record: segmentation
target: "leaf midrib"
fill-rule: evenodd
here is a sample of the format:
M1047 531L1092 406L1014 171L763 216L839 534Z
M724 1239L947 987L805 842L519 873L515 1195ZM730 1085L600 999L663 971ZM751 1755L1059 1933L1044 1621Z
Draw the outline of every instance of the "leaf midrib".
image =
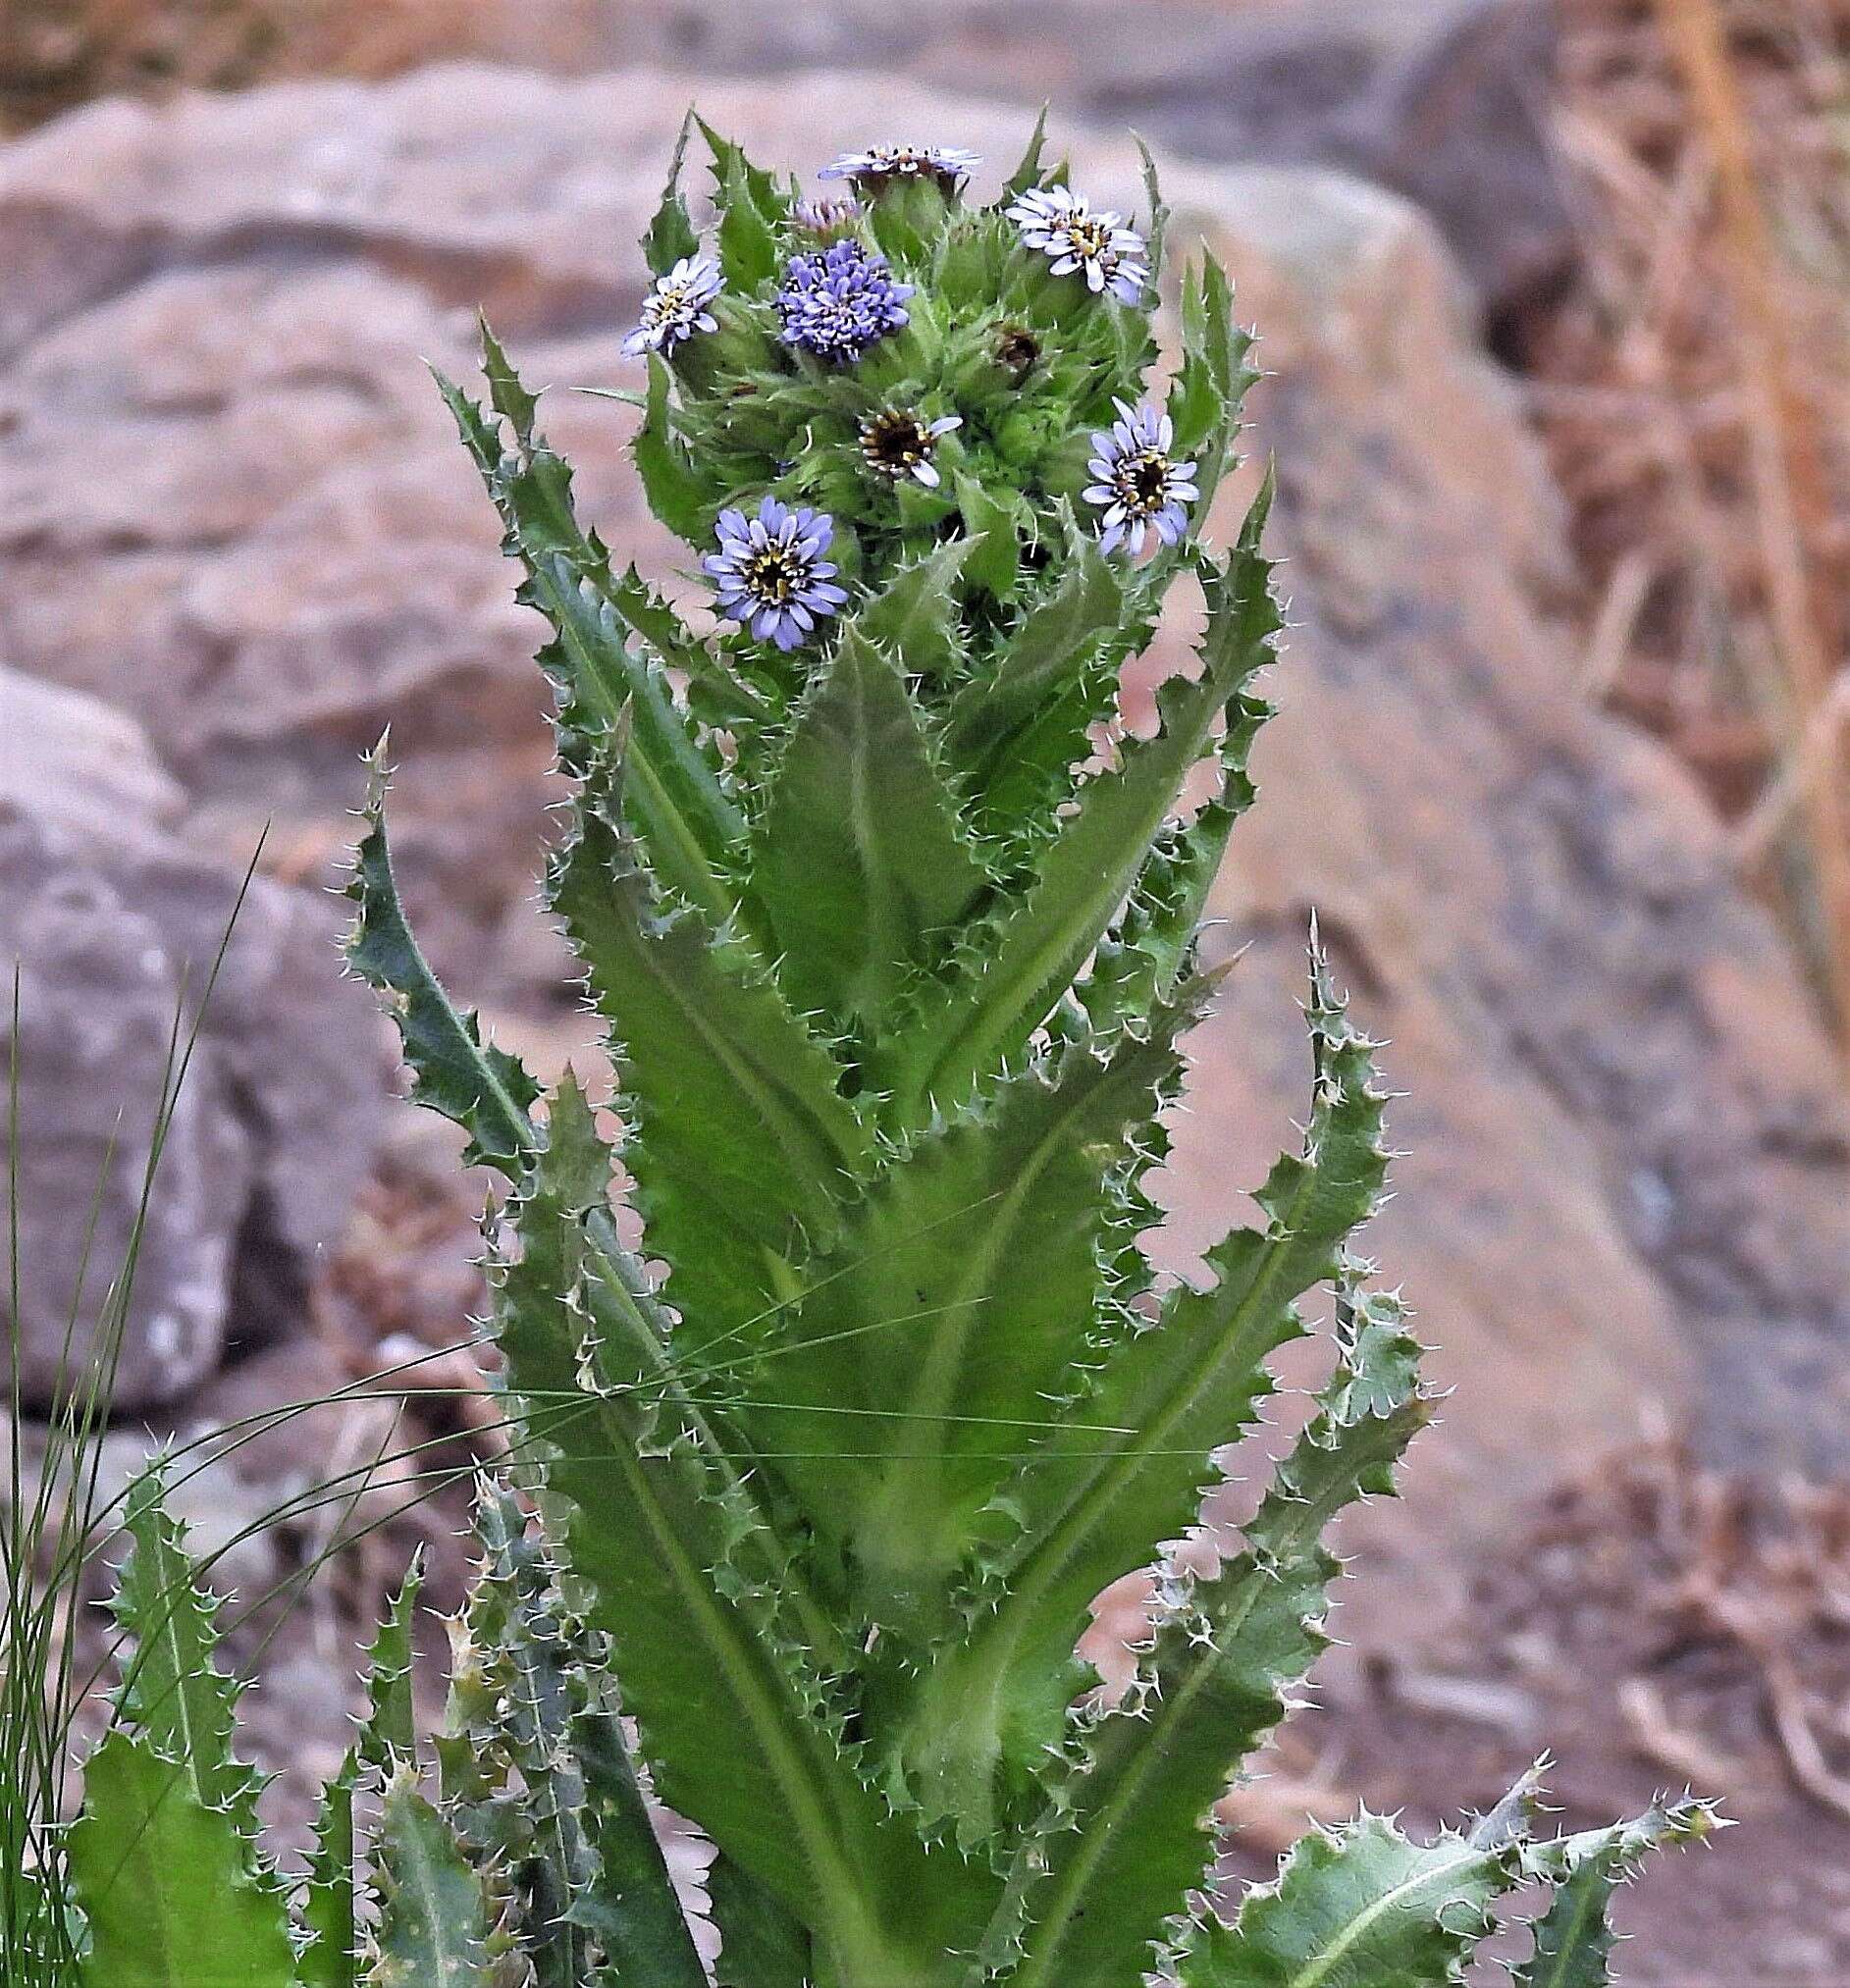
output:
M600 1415L611 1439L610 1446L666 1567L748 1718L773 1775L789 1801L808 1863L819 1879L818 1896L802 1903L811 1910L859 1897L858 1877L842 1840L851 1832L840 1810L840 1790L829 1788L826 1769L811 1750L798 1749L774 1705L769 1704L735 1626L728 1621L716 1597L691 1564L671 1525L666 1522L633 1443L608 1400L600 1396ZM872 1929L836 1923L836 1933L845 1951L859 1950Z
M1085 1836L1056 1890L1057 1909L1036 1920L1034 1929L1055 1928L1049 1942L1036 1939L1026 1957L1015 1988L1031 1988L1057 1955L1073 1918L1073 1901L1082 1895L1105 1851L1111 1846L1115 1822L1132 1804L1167 1751L1162 1735L1177 1728L1184 1714L1218 1672L1216 1662L1204 1659L1193 1668L1181 1691L1161 1699L1161 1709L1145 1743L1105 1803L1082 1824ZM1290 1554L1277 1556L1295 1566L1334 1513L1353 1494L1351 1488L1375 1454L1372 1441L1364 1444L1352 1467L1322 1497L1294 1506L1295 1520L1285 1536ZM1217 1620L1216 1628L1237 1639L1273 1576L1254 1568L1243 1580L1241 1605ZM1395 1417L1371 1417L1370 1439L1399 1440ZM1309 1988L1316 1975L1293 1987Z

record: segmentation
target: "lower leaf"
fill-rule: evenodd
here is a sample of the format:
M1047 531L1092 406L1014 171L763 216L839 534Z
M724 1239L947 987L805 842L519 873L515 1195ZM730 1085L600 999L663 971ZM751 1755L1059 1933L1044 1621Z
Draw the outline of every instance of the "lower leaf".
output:
M1233 1926L1209 1922L1180 1963L1181 1988L1450 1988L1490 1927L1491 1903L1520 1879L1519 1852L1450 1834L1425 1846L1408 1841L1389 1820L1364 1813L1349 1829L1336 1836L1313 1832L1295 1846L1275 1885L1248 1894Z
M105 1739L85 1764L85 1805L68 1843L71 1874L89 1927L90 1947L82 1965L83 1988L291 1988L297 1976L281 1897L250 1874L249 1850L230 1812L201 1803L183 1768L162 1756L149 1742L118 1728Z
M487 1896L448 1823L418 1791L413 1773L400 1768L387 1787L379 1828L380 1917L374 1962L367 1977L373 1988L491 1988Z

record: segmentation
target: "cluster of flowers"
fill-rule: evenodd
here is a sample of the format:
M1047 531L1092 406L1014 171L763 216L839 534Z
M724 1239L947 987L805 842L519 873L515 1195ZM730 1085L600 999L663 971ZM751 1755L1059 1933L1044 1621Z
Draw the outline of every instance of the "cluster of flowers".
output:
M802 202L793 218L819 245L788 256L773 302L783 342L825 362L850 365L877 341L907 326L913 286L895 281L887 260L852 233L862 210L856 198ZM766 496L754 518L730 508L717 518L718 551L706 559L719 611L785 652L796 647L848 600L828 559L834 520L810 508L792 509ZM1115 401L1120 419L1095 435L1084 499L1099 508L1100 548L1139 553L1152 531L1165 546L1178 543L1198 495L1195 464L1173 457L1173 425L1150 404ZM1136 306L1152 279L1145 243L1121 213L1092 206L1065 184L1023 192L1005 211L1027 247L1046 257L1053 276L1082 275L1090 290ZM712 307L725 286L714 259L699 254L681 260L654 284L623 348L626 353L668 352L690 338L718 328ZM823 180L846 180L863 195L896 181L931 182L948 197L960 191L978 155L960 147L881 145L843 155L819 172ZM956 414L926 420L913 408L892 407L872 415L860 430L863 459L874 473L936 488L941 478L931 459L939 438L963 425Z

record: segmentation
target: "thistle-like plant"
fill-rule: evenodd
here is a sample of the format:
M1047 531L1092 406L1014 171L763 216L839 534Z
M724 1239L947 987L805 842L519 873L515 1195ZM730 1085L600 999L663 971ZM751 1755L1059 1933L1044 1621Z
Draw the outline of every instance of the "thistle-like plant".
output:
M655 513L693 549L720 630L704 633L583 527L528 388L486 336L486 404L443 383L540 614L573 804L546 889L609 1034L615 1092L596 1106L569 1075L548 1096L431 977L396 902L378 784L355 869L352 962L395 1008L418 1100L455 1120L508 1191L490 1226L496 1331L518 1439L515 1486L483 1494L479 1587L456 1628L451 1705L427 1788L402 1694L403 1610L363 1753L338 1784L298 1944L302 1981L701 1988L708 1973L648 1823L640 1777L715 1847L708 1884L726 1988L1129 1988L1151 1971L1194 1988L1454 1982L1515 1886L1555 1887L1516 1981L1559 1988L1606 1979L1606 1899L1644 1848L1710 1827L1689 1802L1589 1836L1533 1841L1530 1782L1473 1828L1417 1844L1381 1817L1309 1838L1224 1922L1209 1903L1216 1799L1284 1714L1325 1644L1332 1519L1390 1481L1429 1410L1403 1310L1350 1246L1384 1190L1383 1089L1313 946L1305 1129L1193 1284L1157 1280L1138 1241L1161 1218L1143 1190L1216 978L1195 957L1203 901L1239 814L1279 620L1261 542L1265 488L1220 553L1201 537L1253 374L1213 257L1180 281L1180 360L1159 393L1151 327L1166 219L1152 171L1144 223L1096 208L1043 162L1040 131L994 206L965 203L966 153L884 146L837 162L856 198L809 203L714 133L714 231L703 246L674 173L645 245L655 281L628 347L647 361L634 459ZM1267 1361L1323 1311L1328 1377L1241 1537L1208 1577L1164 1562L1273 1389ZM1199 595L1198 665L1165 684L1147 735L1118 722L1117 683L1178 579ZM1129 1692L1105 1698L1075 1650L1101 1589L1155 1566L1151 1626ZM347 1817L369 1774L383 1801L370 1928ZM234 1824L245 1793L193 1780L194 1806ZM1206 762L1215 791L1183 819L1178 797Z

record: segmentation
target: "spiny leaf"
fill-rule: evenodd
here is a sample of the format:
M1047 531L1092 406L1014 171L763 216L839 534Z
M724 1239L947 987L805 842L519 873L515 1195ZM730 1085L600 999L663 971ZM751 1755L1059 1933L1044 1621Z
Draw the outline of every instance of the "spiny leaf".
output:
M517 1776L517 1795L468 1805L457 1819L472 1849L471 1824L498 1858L498 1877L512 1901L502 1928L516 1940L537 1988L579 1988L591 1957L588 1938L572 1910L591 1885L598 1860L584 1829L585 1781L570 1742L574 1700L583 1688L577 1674L588 1652L573 1648L574 1635L544 1553L512 1492L491 1482L479 1492L474 1529L484 1553L469 1613L469 1690L455 1692L458 1707L472 1715L458 1740L492 1756ZM506 1814L506 1842L498 1842L497 1823Z
M1070 797L1075 766L1090 753L1090 728L1110 716L1120 664L1148 635L1148 624L1129 613L1118 572L1063 505L1061 519L1067 554L1051 587L1020 604L1014 628L997 648L991 667L959 689L946 729L947 756L980 801L979 824L985 832L1017 840L1047 835L1054 806Z
M485 317L478 314L478 332L483 347L483 365L492 406L506 422L518 446L524 450L531 448L535 439L534 425L538 407L538 396L524 387L503 348L494 335Z
M670 374L661 355L651 352L644 416L632 443L633 457L655 514L671 530L691 544L701 543L711 529L714 508L708 489L691 466L686 450L674 431L669 406Z
M302 1924L308 1939L297 1963L302 1988L356 1988L359 1980L356 1859L354 1798L362 1765L357 1751L349 1751L339 1772L326 1784L315 1827L301 1908Z
M925 555L901 566L883 588L860 612L859 624L864 635L902 659L907 674L927 679L950 675L961 661L957 583L976 544L971 538L958 538L944 543Z
M974 548L963 569L970 584L1005 602L1013 599L1020 585L1020 547L1014 506L991 493L976 478L960 471L953 480L958 507Z
M680 672L699 685L711 700L718 700L734 716L763 717L766 708L738 676L727 669L709 642L695 635L672 605L643 581L634 563L622 575L613 577L607 552L595 535L585 535L584 549L571 557L572 566L602 595L616 617L649 648L664 666Z
M1198 500L1194 515L1204 518L1233 458L1233 445L1245 392L1259 376L1247 361L1253 340L1234 323L1232 286L1223 267L1209 252L1198 274L1192 268L1185 282L1182 303L1184 358L1165 409L1174 423L1176 455L1196 457Z
M559 634L555 647L571 658L565 677L571 688L560 709L570 770L581 770L599 750L620 750L629 772L624 803L655 874L717 923L740 912L744 821L674 707L667 679L659 665L634 654L625 642L615 606L558 554L543 553L535 559L530 599L544 609Z
M1516 1880L1517 1854L1451 1834L1425 1846L1409 1842L1390 1821L1366 1813L1340 1835L1310 1832L1293 1850L1276 1885L1250 1892L1231 1929L1216 1921L1198 1929L1178 1969L1183 1988L1341 1988L1341 1984L1366 1982L1369 1988L1451 1988L1490 1924L1490 1905Z
M571 1506L571 1566L592 1595L593 1621L612 1639L624 1692L664 1801L699 1819L719 1846L812 1927L846 1979L903 1978L904 1935L931 1907L955 1907L953 1887L925 1892L918 1845L886 1826L819 1716L815 1689L776 1624L780 1596L744 1578L745 1548L761 1522L695 1439L664 1420L646 1370L624 1342L599 1333L585 1303L583 1223L607 1190L587 1140L574 1134L543 1154L516 1214L523 1254L502 1275L497 1301L513 1386L552 1405L549 1484ZM872 1893L893 1901L891 1930L860 1905ZM896 1906L909 1885L919 1893L905 1912ZM567 1126L583 1107L563 1105Z
M529 1112L541 1089L516 1059L484 1043L476 1017L456 1011L416 945L396 893L384 822L384 773L376 754L374 787L368 803L368 826L346 893L362 905L348 953L354 968L389 1000L398 1023L403 1054L414 1074L412 1099L470 1132L464 1163L486 1162L517 1181L536 1139ZM598 1226L603 1258L632 1305L646 1308L647 1280L632 1254L621 1244L607 1214Z
M661 199L644 241L645 258L653 276L663 276L679 261L695 254L699 248L699 237L679 189L687 143L695 123L691 109L683 121L675 143Z
M489 1485L479 1499L476 1530L485 1555L469 1613L467 1729L457 1735L463 1744L500 1754L519 1778L504 1843L497 1844L496 1817L485 1836L496 1849L514 1898L518 1941L539 1988L580 1988L589 1968L593 1940L627 1988L701 1988L705 1978L645 1807L606 1681L609 1663L603 1644L568 1612L542 1543L506 1489ZM575 1140L581 1128L568 1124L558 1129ZM566 1121L582 1116L571 1104Z
M1336 1271L1340 1246L1376 1205L1385 1173L1382 1111L1366 1041L1350 1027L1318 957L1309 1010L1316 1081L1301 1158L1281 1158L1258 1196L1269 1226L1237 1231L1208 1254L1217 1281L1204 1291L1179 1285L1166 1302L1161 1322L1111 1349L1096 1388L1031 1447L996 1503L1011 1525L971 1606L972 1625L963 1644L939 1651L898 1745L927 1814L955 1813L978 1831L993 1812L998 1768L1005 1788L1041 1767L1058 1739L1066 1705L1085 1681L1072 1657L1092 1598L1114 1579L1149 1561L1194 1520L1216 1449L1242 1434L1272 1387L1264 1362L1300 1332L1294 1301Z
M381 1903L375 1957L366 1978L373 1988L492 1988L489 1951L490 1923L485 1890L446 1821L417 1789L414 1773L402 1768L394 1773L385 1793L379 1828L378 1851Z
M1244 696L1243 686L1269 655L1280 623L1258 539L1270 496L1262 491L1227 562L1201 575L1209 612L1198 681L1172 681L1158 698L1162 728L1155 739L1127 743L1120 771L1091 778L1080 789L1075 811L1044 857L1036 883L999 918L994 938L961 972L933 990L873 1062L872 1075L891 1095L890 1115L903 1121L926 1098L949 1110L1014 1057L1071 982L1129 893L1183 780L1206 748L1215 719L1227 710L1230 728L1221 749L1224 763L1239 767L1267 707Z
M1213 1579L1183 1585L1172 1595L1131 1698L1084 1731L1081 1767L1059 1793L1042 1846L1046 1875L1028 1888L1020 1988L1128 1981L1149 1966L1166 1921L1180 1918L1211 1857L1206 1818L1237 1766L1282 1718L1285 1691L1303 1677L1322 1648L1326 1591L1339 1569L1321 1539L1335 1513L1359 1497L1392 1490L1391 1471L1429 1410L1417 1391L1417 1353L1391 1299L1361 1303L1336 1373L1320 1397L1318 1413L1287 1458L1244 1536L1244 1546Z
M594 1699L574 1716L569 1745L583 1781L585 1804L582 1820L596 1856L595 1875L572 1909L574 1920L597 1935L622 1988L704 1988L706 1976L650 1818L614 1710Z
M1718 1826L1713 1805L1687 1797L1679 1801L1660 1801L1631 1821L1527 1847L1525 1869L1555 1886L1555 1894L1544 1915L1534 1923L1532 1955L1512 1972L1512 1988L1610 1988L1610 1958L1615 1940L1607 1916L1613 1892L1633 1875L1641 1860L1656 1849L1704 1840Z
M756 1467L749 1441L719 1399L692 1395L700 1370L680 1364L670 1343L671 1327L637 1261L618 1238L608 1196L612 1155L599 1133L588 1101L568 1072L549 1105L547 1136L555 1179L571 1182L585 1209L581 1227L540 1224L526 1234L522 1268L534 1290L554 1289L561 1307L580 1277L588 1324L608 1361L647 1377L643 1402L696 1447L720 1498L732 1511L752 1515L733 1548L745 1582L760 1593L776 1587L790 1606L792 1636L825 1671L847 1663L839 1630L789 1567L789 1555L766 1521L766 1475ZM529 1454L551 1454L587 1416L578 1361L582 1350L564 1314L549 1318L538 1300L502 1315L502 1343Z
M1147 260L1153 281L1159 280L1162 274L1164 249L1170 211L1162 198L1158 170L1152 153L1140 135L1135 138L1141 164L1143 182L1148 210Z
M1134 1163L1133 1140L1180 1082L1177 1034L1199 1010L1206 988L1198 986L1153 1019L1146 1031L1102 1046L1086 1040L1008 1080L987 1107L916 1143L883 1175L845 1225L836 1252L817 1262L793 1327L799 1341L769 1367L766 1386L781 1402L772 1417L797 1456L829 1449L833 1410L852 1402L864 1418L852 1464L790 1465L824 1537L848 1537L874 1618L934 1640L950 1573L963 1561L983 1505L1093 1356L1094 1340L1118 1325L1098 1274L1116 1177ZM885 1328L841 1341L867 1321ZM786 1412L813 1401L813 1415Z
M1124 910L1094 953L1092 967L1077 992L1093 1028L1107 1031L1168 998L1189 960L1207 903L1244 794L1223 795L1206 804L1187 829L1165 830L1153 845ZM1239 788L1242 776L1229 773L1229 784Z
M923 963L984 881L981 866L961 830L955 803L936 767L921 716L891 656L850 622L801 709L761 828L752 870L780 946L780 980L796 1006L872 1022L890 1001L908 969Z
M630 1159L645 1213L651 1247L671 1265L670 1294L683 1311L683 1350L744 1326L786 1294L789 1260L806 1232L826 1232L837 1196L867 1156L868 1136L836 1088L837 1069L827 1052L798 1021L752 954L706 927L691 911L662 916L655 909L620 821L618 797L588 785L580 833L555 859L552 899L588 972L592 993L620 1044L625 1102L640 1131Z
M777 243L772 224L757 203L747 177L751 172L742 153L732 146L722 162L717 235L721 269L728 284L747 291L769 280L778 267Z
M185 1545L185 1532L164 1507L165 1487L158 1463L134 1482L128 1494L125 1518L132 1543L111 1606L120 1625L133 1640L118 1700L119 1715L165 1756L180 1763L194 1797L204 1807L228 1809L250 1842L255 1843L257 1776L232 1753L239 1687L217 1667L216 1601L201 1589Z
M765 222L773 226L781 224L788 210L788 201L772 175L751 163L742 147L722 135L696 114L694 121L709 148L713 159L715 200L724 209L737 200L749 202Z
M630 649L624 631L641 638L662 665L680 669L712 689L719 681L735 706L748 710L753 700L632 568L618 579L602 543L579 525L573 506L571 468L534 432L534 399L521 386L503 350L484 327L484 363L495 410L513 432L514 450L504 449L496 431L458 390L439 378L457 420L463 426L504 528L503 549L526 568L517 597L551 622L555 638L539 657L558 691L563 753L569 770L581 770L584 753L610 738L628 709L634 711L630 801L651 857L667 879L717 917L729 915L738 897L729 856L742 837L743 819L677 711L662 672Z
M417 945L396 893L384 817L386 775L383 742L370 759L371 780L365 811L366 826L344 893L359 907L345 950L350 965L381 996L397 1025L403 1057L413 1075L411 1100L451 1121L469 1135L464 1164L486 1164L513 1177L534 1138L528 1113L540 1090L517 1059L484 1042L477 1017L454 1009Z
M1024 155L1005 183L998 204L1007 205L1022 193L1038 184L1042 177L1041 160L1045 142L1048 104L1042 104Z
M82 1962L82 1988L292 1988L297 1976L281 1898L249 1872L247 1846L230 1812L201 1803L185 1768L162 1756L147 1738L119 1728L104 1739L84 1765L85 1805L69 1838L69 1871L88 1926L89 1950Z
M361 1730L360 1752L363 1761L385 1773L401 1763L415 1761L416 1724L413 1692L414 1664L413 1624L422 1580L423 1558L421 1545L415 1552L398 1591L380 1623L367 1652L368 1716Z

